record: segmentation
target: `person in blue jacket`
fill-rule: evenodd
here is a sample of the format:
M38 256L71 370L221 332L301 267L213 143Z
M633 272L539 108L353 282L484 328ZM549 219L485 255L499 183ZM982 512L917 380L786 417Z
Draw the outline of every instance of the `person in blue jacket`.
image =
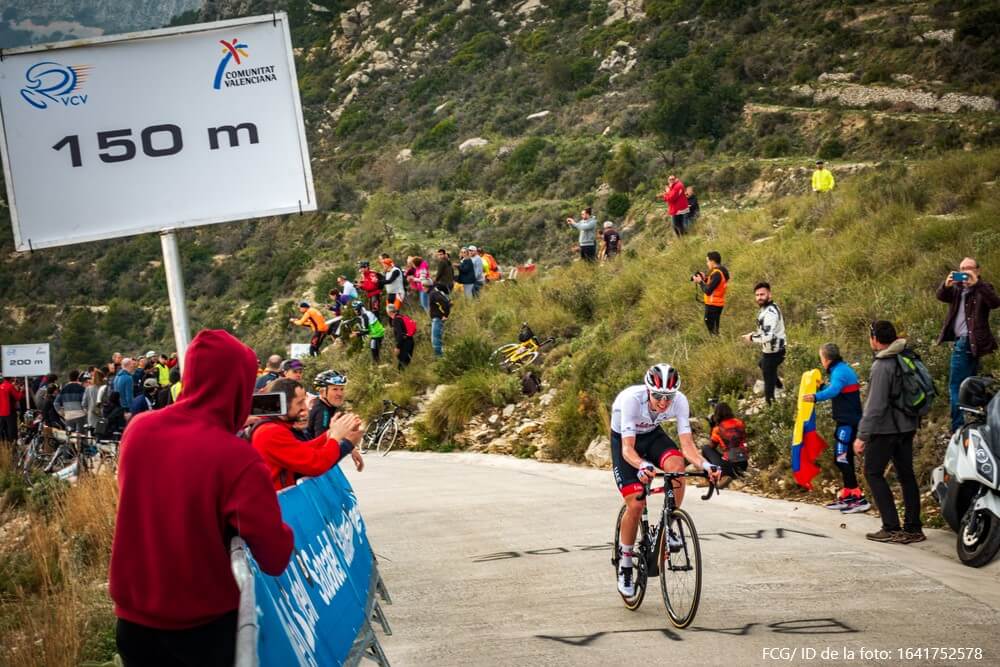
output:
M803 396L804 401L818 403L831 400L832 416L836 424L834 451L835 463L843 477L843 487L834 502L825 505L829 509L849 513L865 512L870 510L870 504L865 498L858 482L854 466L854 452L852 447L862 415L862 407L858 376L852 367L842 359L838 346L833 343L825 343L819 349L819 358L830 379L816 394Z

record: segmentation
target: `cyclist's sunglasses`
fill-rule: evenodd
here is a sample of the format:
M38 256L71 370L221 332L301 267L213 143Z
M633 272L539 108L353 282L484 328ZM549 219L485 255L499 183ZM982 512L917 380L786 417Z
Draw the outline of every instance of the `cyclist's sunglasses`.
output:
M650 394L652 398L659 401L668 400L672 400L674 397L674 393L664 393L651 391Z

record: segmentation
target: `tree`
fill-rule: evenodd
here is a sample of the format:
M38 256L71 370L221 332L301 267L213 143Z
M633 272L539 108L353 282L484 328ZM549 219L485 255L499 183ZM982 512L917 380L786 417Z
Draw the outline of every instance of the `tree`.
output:
M607 183L618 192L628 192L635 188L640 181L642 176L640 172L639 157L634 147L629 143L624 143L618 146L612 159L608 161L603 175Z
M78 367L83 368L99 363L107 354L98 337L100 315L85 309L76 309L68 318L62 332L62 346L66 361L70 368Z

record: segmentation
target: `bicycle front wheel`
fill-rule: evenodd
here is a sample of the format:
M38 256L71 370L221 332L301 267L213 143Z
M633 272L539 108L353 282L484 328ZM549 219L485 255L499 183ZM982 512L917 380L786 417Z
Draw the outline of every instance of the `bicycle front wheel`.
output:
M512 355L521 347L519 343L509 343L501 346L492 352L490 359L492 364L499 365L502 369L508 361L510 356Z
M375 447L379 431L380 420L374 420L369 423L363 435L360 446L360 451L364 453Z
M630 597L624 595L619 592L627 609L634 611L639 609L643 601L647 586L648 576L642 545L647 543L645 532L641 521L638 526L633 559L634 595ZM627 508L623 504L617 519L614 532L612 562L615 569L615 585L617 590L617 580L620 557L620 539L621 525Z
M700 600L702 577L702 565L699 541L694 524L690 516L683 509L676 509L670 514L665 531L661 531L657 552L659 557L661 590L668 615L673 625L678 628L686 628L693 622ZM680 542L679 546L669 547L666 533L674 537Z
M379 453L383 456L387 455L394 445L398 435L398 425L394 417L388 421L379 436L377 448Z

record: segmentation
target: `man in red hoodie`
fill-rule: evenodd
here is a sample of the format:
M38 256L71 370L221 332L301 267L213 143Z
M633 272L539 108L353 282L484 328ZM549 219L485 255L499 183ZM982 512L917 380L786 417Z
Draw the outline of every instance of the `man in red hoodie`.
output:
M283 572L295 547L291 529L284 523L265 463L249 444L235 435L250 413L256 367L255 353L227 332L206 330L198 334L187 351L184 366L184 390L175 404L136 416L129 424L121 443L118 475L119 501L110 567L110 592L118 619L116 647L126 666L171 665L233 665L239 592L231 571L228 543L237 534L246 541L262 571L275 577Z
M672 221L673 230L676 236L681 237L685 232L686 217L690 210L684 184L673 175L668 176L667 188L663 195L664 200L668 206L668 213L671 217Z

